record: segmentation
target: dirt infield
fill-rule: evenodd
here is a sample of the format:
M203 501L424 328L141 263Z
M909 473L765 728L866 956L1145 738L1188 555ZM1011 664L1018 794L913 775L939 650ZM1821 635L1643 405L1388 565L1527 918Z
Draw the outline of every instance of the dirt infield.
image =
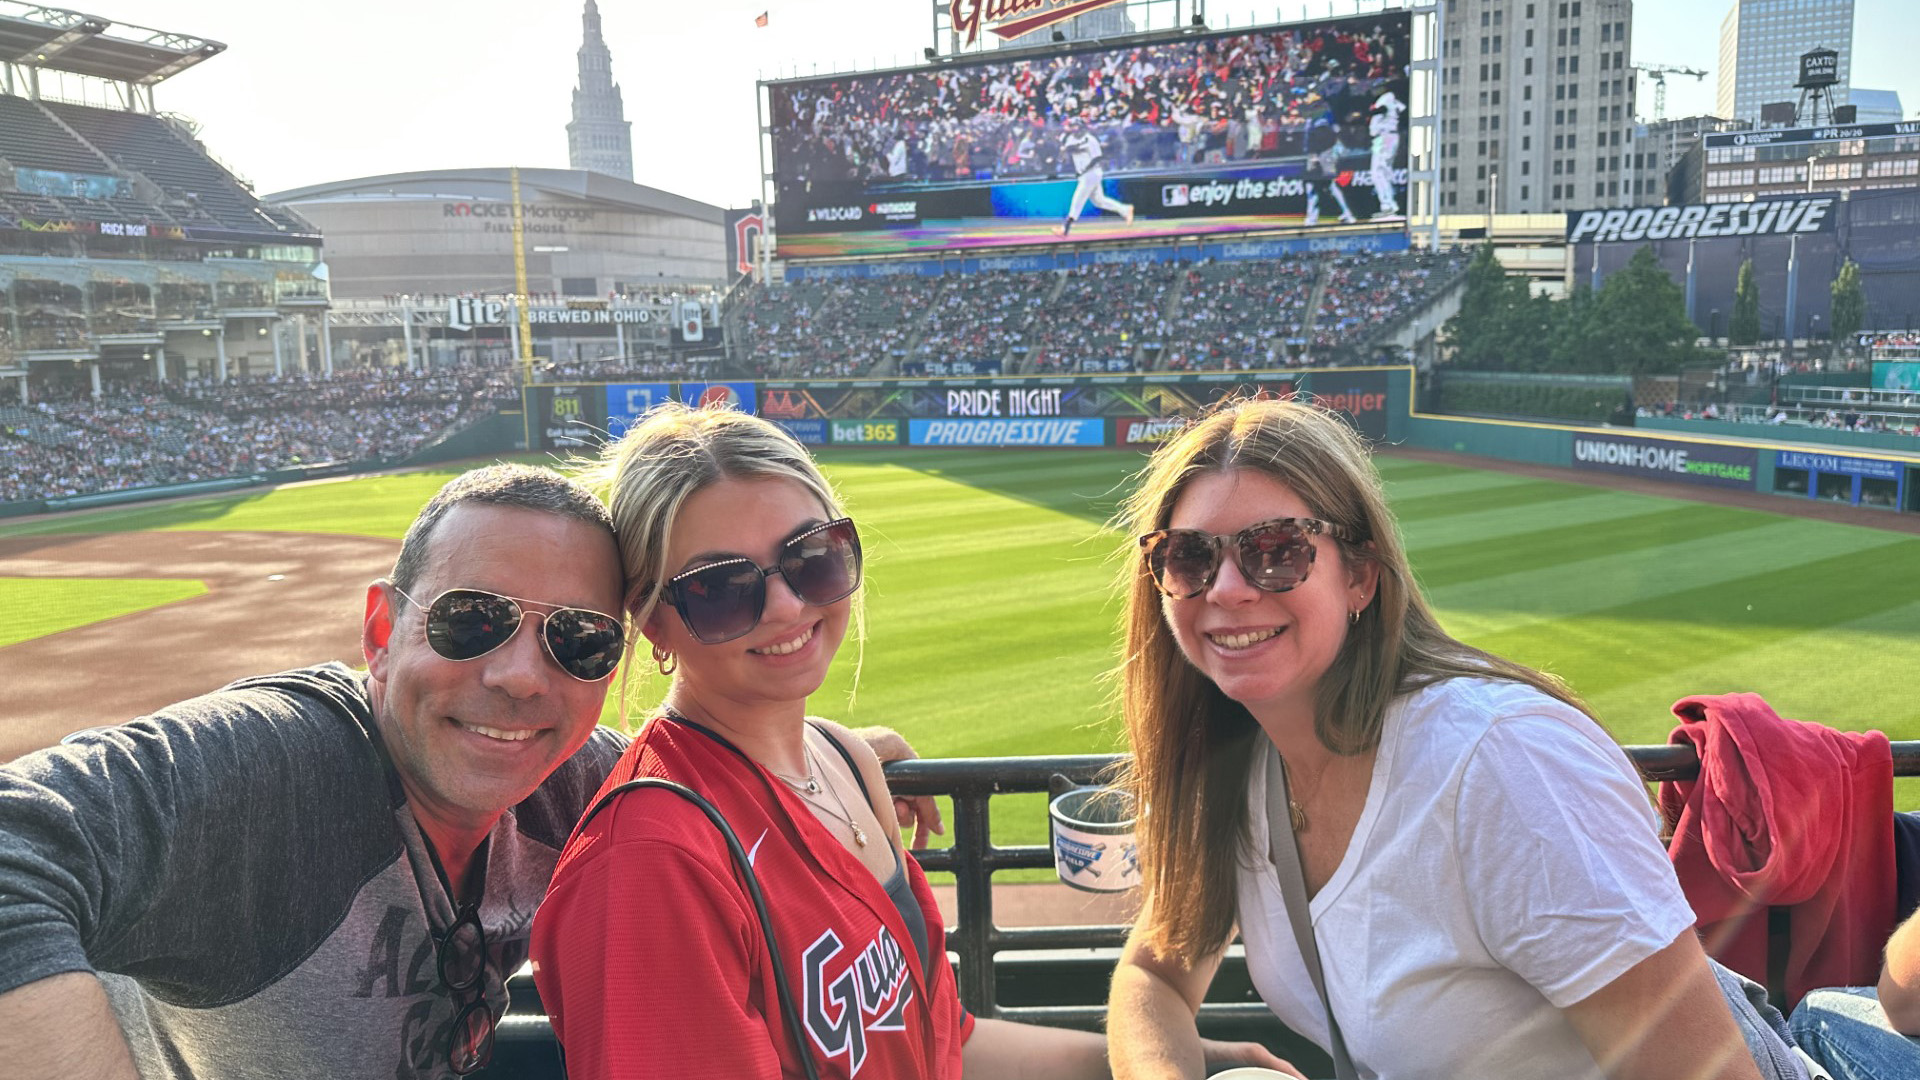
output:
M52 744L72 730L124 721L243 677L331 659L360 663L359 628L365 584L389 571L399 547L396 540L300 533L163 531L132 534L0 538L0 577L179 578L202 580L208 591L197 597L0 648L0 686L6 687L4 717L0 719L0 761Z

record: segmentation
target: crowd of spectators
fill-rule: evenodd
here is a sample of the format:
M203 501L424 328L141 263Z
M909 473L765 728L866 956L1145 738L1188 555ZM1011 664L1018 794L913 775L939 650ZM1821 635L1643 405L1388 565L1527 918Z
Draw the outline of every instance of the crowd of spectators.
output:
M501 368L469 368L413 376L391 370L337 372L332 378L300 376L245 378L222 383L109 382L97 398L86 384L38 386L31 405L0 405L0 501L61 497L151 485L187 482L332 462L401 459L441 433L470 423L518 395L512 371Z
M1270 31L1009 61L802 82L773 88L773 130L777 169L792 188L1040 176L1073 172L1059 151L1065 124L1084 123L1102 138L1109 172L1305 153L1311 128L1324 128L1356 151L1368 146L1367 113L1379 94L1392 88L1404 99L1405 63L1384 25L1356 33L1344 28Z
M1465 269L1463 255L1362 252L1265 260L1097 264L1064 271L1007 271L794 283L774 288L752 287L736 301L737 327L755 373L769 377L828 377L987 370L996 363L1010 373L1068 373L1143 370L1247 370L1332 362L1362 356L1377 333L1427 301Z
M757 374L778 378L833 378L872 372L877 362L905 360L917 318L922 311L927 286L910 276L873 279L843 279L820 283L798 283L776 289L753 289L741 303L737 322L749 362Z
M1442 282L1465 267L1465 255L1456 254L1425 255L1362 252L1346 255L1328 264L1323 293L1315 321L1312 345L1315 350L1330 350L1355 339L1366 327L1383 325L1407 309L1409 300L1424 296L1437 275Z
M1173 329L1167 318L1168 290L1180 268L1178 263L1098 264L1066 271L1057 299L1031 323L1027 341L1013 350L1023 361L1016 370L1029 374L1133 369L1140 359L1156 357Z
M1016 347L1025 347L1029 330L1055 281L1050 275L1009 271L989 271L955 277L930 303L919 345L912 357L922 370L956 361L976 365L990 364L1004 366L1006 356Z
M1226 263L1203 260L1185 268L1181 303L1175 323L1179 330L1168 347L1161 368L1176 371L1213 369L1241 370L1284 366L1290 356L1304 348L1307 311L1318 264L1308 259L1252 263Z

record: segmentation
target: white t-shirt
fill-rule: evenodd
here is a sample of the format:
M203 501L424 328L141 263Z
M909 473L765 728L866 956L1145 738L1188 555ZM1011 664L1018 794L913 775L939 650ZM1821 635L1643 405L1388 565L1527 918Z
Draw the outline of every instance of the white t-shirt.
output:
M1407 695L1388 709L1365 807L1342 862L1309 906L1331 1003L1360 1076L1385 1078L1533 1076L1600 1080L1600 1071L1560 1009L1583 1000L1690 929L1695 921L1658 837L1658 821L1632 763L1602 729L1577 711L1521 683L1457 678ZM1264 756L1253 768L1249 800L1253 853L1244 853L1237 881L1238 908L1252 980L1272 1011L1290 1027L1324 1047L1330 1043L1325 1016L1292 933L1268 847Z

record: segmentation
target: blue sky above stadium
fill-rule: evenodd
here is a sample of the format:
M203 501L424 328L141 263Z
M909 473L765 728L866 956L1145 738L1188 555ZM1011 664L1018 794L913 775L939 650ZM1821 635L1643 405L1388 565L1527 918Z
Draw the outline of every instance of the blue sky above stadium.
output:
M479 166L563 167L581 9L571 0L545 5L478 0L453 5L337 0L319 7L260 4L255 0L145 0L90 7L103 15L226 42L227 53L158 87L156 105L200 120L210 149L266 193L320 182L389 172ZM912 62L931 39L928 0L711 0L687 5L604 0L601 13L633 131L636 181L713 203L740 206L755 196L760 163L754 139L756 77ZM1856 0L1854 85L1898 91L1909 115L1920 109L1920 73L1905 54L1920 27L1920 13L1911 0ZM1714 69L1719 25L1731 0L1641 1L1635 5L1635 59ZM1325 15L1328 3L1241 6L1216 0L1208 8L1216 26ZM1715 80L1669 79L1668 116L1711 112ZM1351 13L1353 0L1335 0L1335 14ZM1651 87L1642 83L1642 107L1651 109ZM771 11L767 28L754 26L761 11Z

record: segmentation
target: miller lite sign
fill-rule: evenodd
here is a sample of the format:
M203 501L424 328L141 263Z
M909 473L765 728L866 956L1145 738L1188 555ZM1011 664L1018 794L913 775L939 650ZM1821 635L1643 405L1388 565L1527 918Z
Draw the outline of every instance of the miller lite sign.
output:
M981 30L986 29L1003 39L1008 39L1118 3L1124 0L949 0L949 13L952 29L964 47L973 45L978 39Z
M476 326L500 326L505 320L505 304L498 300L488 300L471 297L455 297L448 302L447 325L449 329L459 331L469 330Z
M701 304L696 300L680 301L678 321L682 336L682 340L688 343L698 343L704 340L704 316Z

